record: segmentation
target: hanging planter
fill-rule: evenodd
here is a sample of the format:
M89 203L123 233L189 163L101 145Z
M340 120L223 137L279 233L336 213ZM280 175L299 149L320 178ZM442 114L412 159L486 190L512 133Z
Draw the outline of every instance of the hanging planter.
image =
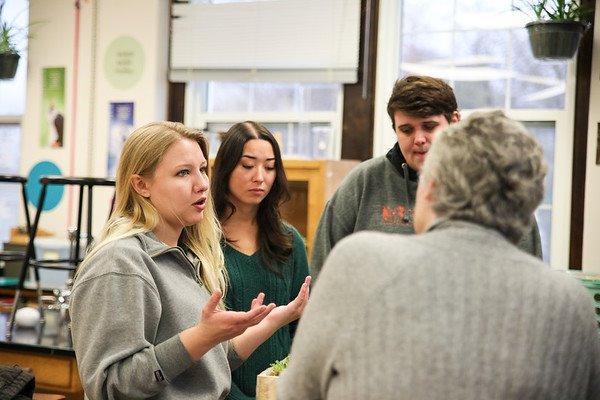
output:
M514 5L514 9L518 10L535 19L536 20L525 25L529 35L531 48L534 58L546 60L563 60L570 59L575 55L582 37L590 25L586 20L593 10L588 6L582 6L581 1L573 0L521 0L521 6Z
M15 76L17 70L18 64L20 58L19 54L15 53L0 53L0 79L4 80L7 79L13 79Z
M22 39L27 37L27 27L18 26L15 20L11 21L6 20L4 12L5 1L0 0L0 80L9 79L13 79L15 76L20 58L18 44Z
M587 24L579 21L535 21L527 24L526 28L528 32L532 52L535 58L549 60L563 60L573 58L578 48L581 39L588 26Z

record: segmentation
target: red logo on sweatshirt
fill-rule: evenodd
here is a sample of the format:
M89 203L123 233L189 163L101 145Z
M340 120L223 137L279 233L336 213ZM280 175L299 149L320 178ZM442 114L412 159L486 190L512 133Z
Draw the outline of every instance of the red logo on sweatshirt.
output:
M406 209L403 205L399 205L394 207L386 206L382 206L382 220L383 224L390 225L412 225L412 217L413 209ZM407 220L405 222L405 214Z

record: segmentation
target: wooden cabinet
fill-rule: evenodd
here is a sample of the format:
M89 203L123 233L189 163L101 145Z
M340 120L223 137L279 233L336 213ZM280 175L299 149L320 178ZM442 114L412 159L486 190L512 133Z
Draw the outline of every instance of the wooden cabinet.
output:
M31 368L36 380L36 391L51 393L60 393L73 400L83 399L83 392L78 373L75 357L71 356L30 352L0 348L0 358L3 364L17 364L23 367Z
M327 201L333 194L343 179L359 162L354 160L284 160L283 163L290 186L291 200L283 205L282 212L283 218L296 227L301 234L306 238L307 249L310 258L315 233L323 210Z

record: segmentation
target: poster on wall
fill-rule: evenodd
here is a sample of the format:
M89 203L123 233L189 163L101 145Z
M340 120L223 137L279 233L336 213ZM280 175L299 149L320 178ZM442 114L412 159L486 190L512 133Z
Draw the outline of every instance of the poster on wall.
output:
M65 98L65 67L58 67L56 68L45 68L41 71L43 75L42 80L43 87L42 98L40 140L40 147L62 148L64 144Z
M122 90L130 89L136 85L142 76L144 68L145 57L143 48L140 42L134 38L129 36L121 36L113 40L107 48L104 58L104 70L105 76L109 83L115 88Z
M134 102L110 102L110 115L108 141L107 177L115 177L120 154L125 141L134 128Z

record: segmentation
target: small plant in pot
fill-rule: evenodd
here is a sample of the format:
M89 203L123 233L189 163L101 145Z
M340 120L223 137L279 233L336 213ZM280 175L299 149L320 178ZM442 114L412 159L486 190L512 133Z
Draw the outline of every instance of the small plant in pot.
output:
M591 13L591 9L582 5L580 0L536 0L534 1L522 1L522 7L516 6L514 8L526 14L534 20L525 26L528 31L532 51L535 58L550 60L562 60L571 59L575 54L579 45L581 38L590 25L587 19Z
M288 356L271 364L269 368L262 372L257 377L256 400L276 400L276 392L278 380L281 373L287 368L289 361L289 354Z
M20 56L16 44L18 35L22 33L23 29L15 26L4 19L3 16L4 3L0 1L0 79L11 79L15 76Z

